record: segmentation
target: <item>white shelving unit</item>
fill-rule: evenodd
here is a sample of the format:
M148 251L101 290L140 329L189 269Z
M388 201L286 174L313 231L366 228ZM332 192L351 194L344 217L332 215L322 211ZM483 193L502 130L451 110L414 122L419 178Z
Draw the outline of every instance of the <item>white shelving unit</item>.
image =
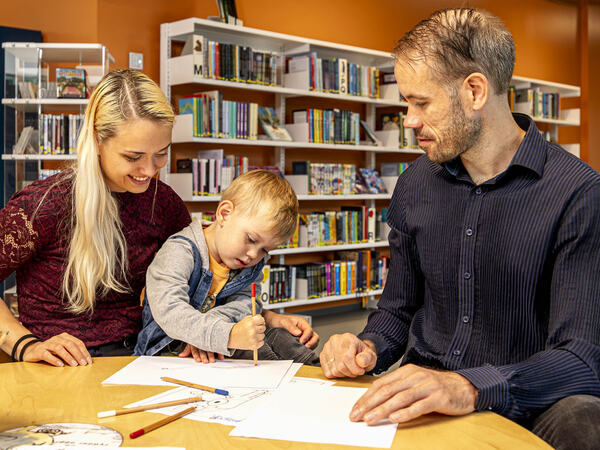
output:
M567 98L580 97L581 93L581 89L577 86L525 77L519 76L513 76L511 83L516 89L535 88L539 88L542 93L558 93L561 98ZM560 119L554 119L539 117L532 117L537 123L550 125L550 135L554 141L558 141L558 129L562 126L580 126L580 108L573 108L571 109L560 109ZM569 144L563 144L563 147L578 157L580 156L579 143L571 143Z
M263 308L268 310L281 309L292 307L318 304L325 303L333 303L344 300L366 297L373 297L381 295L384 289L378 289L364 292L350 294L335 296L329 296L306 299L296 300L285 302L264 304Z
M306 247L288 248L276 249L268 253L272 256L307 253L338 251L355 250L384 247L389 247L389 243L385 241L374 242L358 243L339 245L318 246Z
M83 113L89 101L88 99L46 98L41 95L44 81L42 75L44 67L50 64L58 65L63 64L68 67L78 64L100 66L102 74L108 73L110 62L115 62L104 45L92 43L19 43L6 42L1 45L5 51L5 72L4 77L5 87L10 86L11 96L2 99L2 104L5 109L5 116L11 114L15 116L14 127L7 131L4 123L6 139L3 145L2 160L12 162L10 166L6 163L5 171L15 170L16 185L13 190L19 187L25 172L24 163L37 162L37 173L41 170L43 161L65 161L77 159L75 154L13 154L13 147L21 133L25 118L37 115L37 129L40 130L40 115L44 113ZM18 81L24 81L27 72L27 81L35 80L36 89L34 98L23 98L19 97ZM40 142L31 142L31 146L37 150ZM5 202L12 193L6 192ZM8 135L14 136L14 140L9 141Z

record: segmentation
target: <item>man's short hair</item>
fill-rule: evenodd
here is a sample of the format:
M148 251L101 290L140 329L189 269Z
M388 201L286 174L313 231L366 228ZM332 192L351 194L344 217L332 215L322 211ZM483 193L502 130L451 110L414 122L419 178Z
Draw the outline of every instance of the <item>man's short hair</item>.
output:
M463 79L472 73L477 72L484 74L490 82L496 95L506 93L514 70L515 54L515 47L513 38L500 19L484 10L465 8L437 10L428 18L421 21L398 41L394 49L394 53L397 59L401 57L413 62L422 61L432 69L440 81L452 82L458 79Z
M266 222L271 224L273 233L285 241L293 235L297 227L299 204L295 193L287 180L272 172L261 169L250 171L236 178L222 194L222 201L228 200L232 202L235 210L243 214L261 215Z

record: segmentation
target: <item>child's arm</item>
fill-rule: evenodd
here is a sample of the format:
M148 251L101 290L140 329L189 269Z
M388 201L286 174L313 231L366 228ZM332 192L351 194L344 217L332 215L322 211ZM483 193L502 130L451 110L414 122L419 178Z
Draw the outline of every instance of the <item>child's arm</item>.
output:
M304 318L292 315L279 314L269 310L263 310L262 314L267 325L272 328L283 328L290 332L294 336L298 337L300 343L311 349L315 348L319 341L319 335L314 331L310 325Z
M161 248L147 271L146 282L146 289L148 301L154 319L168 336L191 345L201 351L217 353L230 357L233 349L253 349L264 341L264 330L260 331L261 323L256 323L252 328L243 320L251 315L250 290L249 286L228 297L225 304L216 307L205 313L202 313L189 304L190 300L188 294L189 282L194 266L193 251L188 242L182 239L169 239ZM264 320L259 314L253 321L261 322L264 328ZM260 302L257 302L258 310L261 311ZM230 342L234 326L233 341Z
M216 308L206 313L202 313L191 305L188 294L190 278L194 268L193 251L188 242L182 239L168 239L161 248L148 269L146 277L146 290L149 306L155 321L169 337L188 343L200 349L230 356L231 352L227 346L231 330L235 324L235 317L247 315L249 310L245 305L228 304L226 309L222 308Z

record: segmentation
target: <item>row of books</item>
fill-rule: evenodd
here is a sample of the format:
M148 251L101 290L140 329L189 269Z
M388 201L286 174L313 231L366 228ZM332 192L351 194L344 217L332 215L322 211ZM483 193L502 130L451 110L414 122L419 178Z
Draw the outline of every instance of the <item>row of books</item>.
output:
M201 196L206 195L218 195L228 187L235 178L255 168L249 165L249 161L248 157L235 155L224 155L222 149L198 151L196 158L186 159L177 161L177 167L178 173L192 173L192 194Z
M258 107L256 103L230 101L222 99L222 93L216 90L199 93L179 99L179 114L193 114L193 137L229 138L236 139L257 139L258 133Z
M296 168L293 174L304 174L308 175L308 183L310 195L338 195L361 194L372 194L387 193L387 190L377 171L373 169L363 168L357 168L352 164L326 163L313 163L301 161L292 163ZM298 168L300 163L308 165L307 170L300 173Z
M311 52L304 54L286 57L286 73L309 72L309 89L314 91L379 98L379 82L380 72L377 67L360 65L349 62L343 58L333 58L329 59L319 58L315 52Z
M78 137L80 129L84 121L84 114L40 114L39 119L39 125L41 132L39 138L39 145L40 153L48 155L55 154L67 154L75 152Z
M296 110L292 112L292 119L294 124L308 123L308 142L315 143L346 144L351 144L358 145L360 142L360 114L349 110L330 109L326 110L316 109L311 108L304 110Z
M399 130L399 144L401 148L412 148L414 149L419 148L414 131L414 129L404 127L404 119L406 118L406 114L402 112L395 113L390 113L382 114L381 119L381 130Z
M385 162L381 164L381 176L385 177L390 176L398 176L404 172L410 165L410 162Z
M261 284L261 301L266 304L280 303L290 301L342 295L365 293L372 290L384 288L389 268L389 257L382 257L376 250L363 250L354 252L340 252L337 260L321 263L311 263L296 265L265 265L263 269L263 278Z
M248 46L243 46L213 41L202 35L194 34L191 41L187 43L181 54L193 53L194 76L230 81L253 83L272 86L276 85L277 54L272 52L257 51Z
M377 215L375 208L369 208L365 206L347 206L343 205L339 211L312 212L308 214L301 214L299 222L299 233L301 237L304 232L303 227L306 227L306 245L309 247L368 242L374 242L376 238Z
M551 119L560 119L560 94L556 93L548 93L542 92L541 87L533 88L515 89L514 86L510 86L508 92L508 100L511 111L526 114L532 117Z

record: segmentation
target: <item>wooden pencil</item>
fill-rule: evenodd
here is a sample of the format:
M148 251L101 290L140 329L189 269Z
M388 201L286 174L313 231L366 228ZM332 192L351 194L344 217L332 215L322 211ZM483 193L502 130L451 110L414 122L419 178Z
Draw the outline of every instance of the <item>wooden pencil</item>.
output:
M134 439L140 436L158 428L167 424L194 411L197 408L194 406L186 409L178 413L156 422L146 426L138 430L131 433L130 436L131 439Z
M98 418L109 417L155 409L179 405L189 403L202 401L202 396L195 397L171 401L153 404L115 410L104 411L97 414Z
M193 383L168 377L161 377L162 380L165 381L193 388L211 392L222 395L228 395L229 393L228 391L198 384Z
M252 316L256 315L256 306L255 283L251 283L251 298ZM257 366L258 358L258 353L257 349L253 349L253 356L254 366Z

